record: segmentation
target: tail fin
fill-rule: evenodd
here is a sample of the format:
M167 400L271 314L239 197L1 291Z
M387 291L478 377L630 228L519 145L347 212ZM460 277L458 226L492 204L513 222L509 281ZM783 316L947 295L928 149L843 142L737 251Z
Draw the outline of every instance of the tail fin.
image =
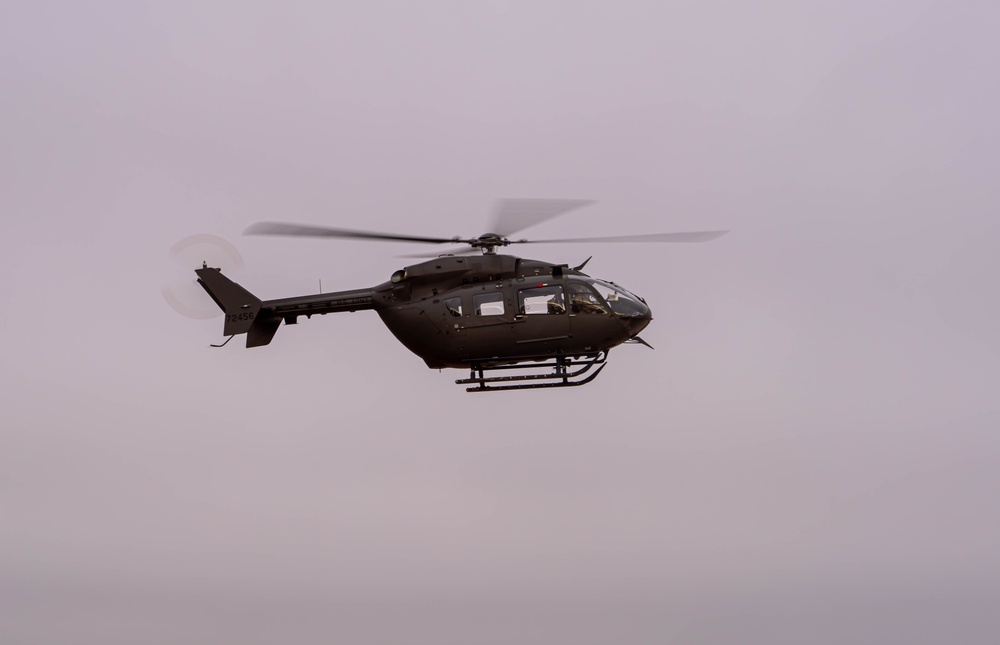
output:
M250 293L241 286L225 277L219 268L205 267L196 270L199 283L225 314L224 336L248 333L247 347L266 345L271 341L282 319L266 315L261 315L261 300Z

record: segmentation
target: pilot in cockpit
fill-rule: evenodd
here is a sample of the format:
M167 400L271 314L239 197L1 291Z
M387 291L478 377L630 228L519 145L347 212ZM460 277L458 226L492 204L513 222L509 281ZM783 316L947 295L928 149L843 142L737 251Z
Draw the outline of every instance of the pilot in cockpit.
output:
M566 310L562 293L560 290L550 298L547 303L547 310L549 314L563 314Z
M577 283L570 283L569 287L570 295L570 304L572 313L597 314L603 314L607 313L604 307L593 293L587 286Z

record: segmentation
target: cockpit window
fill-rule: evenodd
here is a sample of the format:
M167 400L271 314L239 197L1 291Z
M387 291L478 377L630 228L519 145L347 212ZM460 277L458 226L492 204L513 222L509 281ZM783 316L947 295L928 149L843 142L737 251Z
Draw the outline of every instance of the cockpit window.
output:
M648 311L648 307L644 304L635 296L623 288L617 285L599 280L593 280L592 285L611 308L614 313L623 316L640 316L647 315Z
M564 295L562 287L558 285L544 285L533 288L518 290L518 305L520 314L562 314L566 312Z
M609 313L606 307L589 286L581 282L571 281L568 286L571 313L576 314L605 314Z

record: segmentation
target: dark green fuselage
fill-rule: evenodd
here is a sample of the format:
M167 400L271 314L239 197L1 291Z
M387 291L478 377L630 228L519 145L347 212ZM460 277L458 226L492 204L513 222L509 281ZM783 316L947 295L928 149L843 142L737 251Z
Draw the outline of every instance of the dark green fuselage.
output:
M394 336L432 368L502 365L552 356L579 356L608 350L636 336L651 321L651 312L642 300L616 285L593 279L579 271L560 265L497 254L485 254L477 256L443 256L396 271L391 280L371 288L265 301L260 301L212 268L198 269L199 281L227 314L225 334L248 333L248 347L268 344L282 321L287 325L297 323L299 316L374 309Z

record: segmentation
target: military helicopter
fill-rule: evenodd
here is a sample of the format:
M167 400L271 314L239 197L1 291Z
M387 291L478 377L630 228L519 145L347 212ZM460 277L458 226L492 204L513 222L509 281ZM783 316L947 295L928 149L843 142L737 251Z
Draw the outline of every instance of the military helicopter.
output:
M594 381L606 365L609 350L625 343L649 345L637 335L653 320L647 301L613 282L590 277L582 271L590 258L575 267L496 253L498 248L528 243L705 242L722 236L728 231L710 231L621 236L532 240L510 238L515 232L594 202L586 200L542 199L500 199L489 232L472 238L425 237L276 222L259 222L246 229L245 234L258 235L323 237L436 244L466 245L393 272L389 280L373 287L262 301L206 263L196 270L198 282L225 314L223 346L236 335L247 334L247 348L270 344L281 323L295 325L301 317L374 309L393 335L431 368L469 369L469 377L455 381L471 392L578 386Z

